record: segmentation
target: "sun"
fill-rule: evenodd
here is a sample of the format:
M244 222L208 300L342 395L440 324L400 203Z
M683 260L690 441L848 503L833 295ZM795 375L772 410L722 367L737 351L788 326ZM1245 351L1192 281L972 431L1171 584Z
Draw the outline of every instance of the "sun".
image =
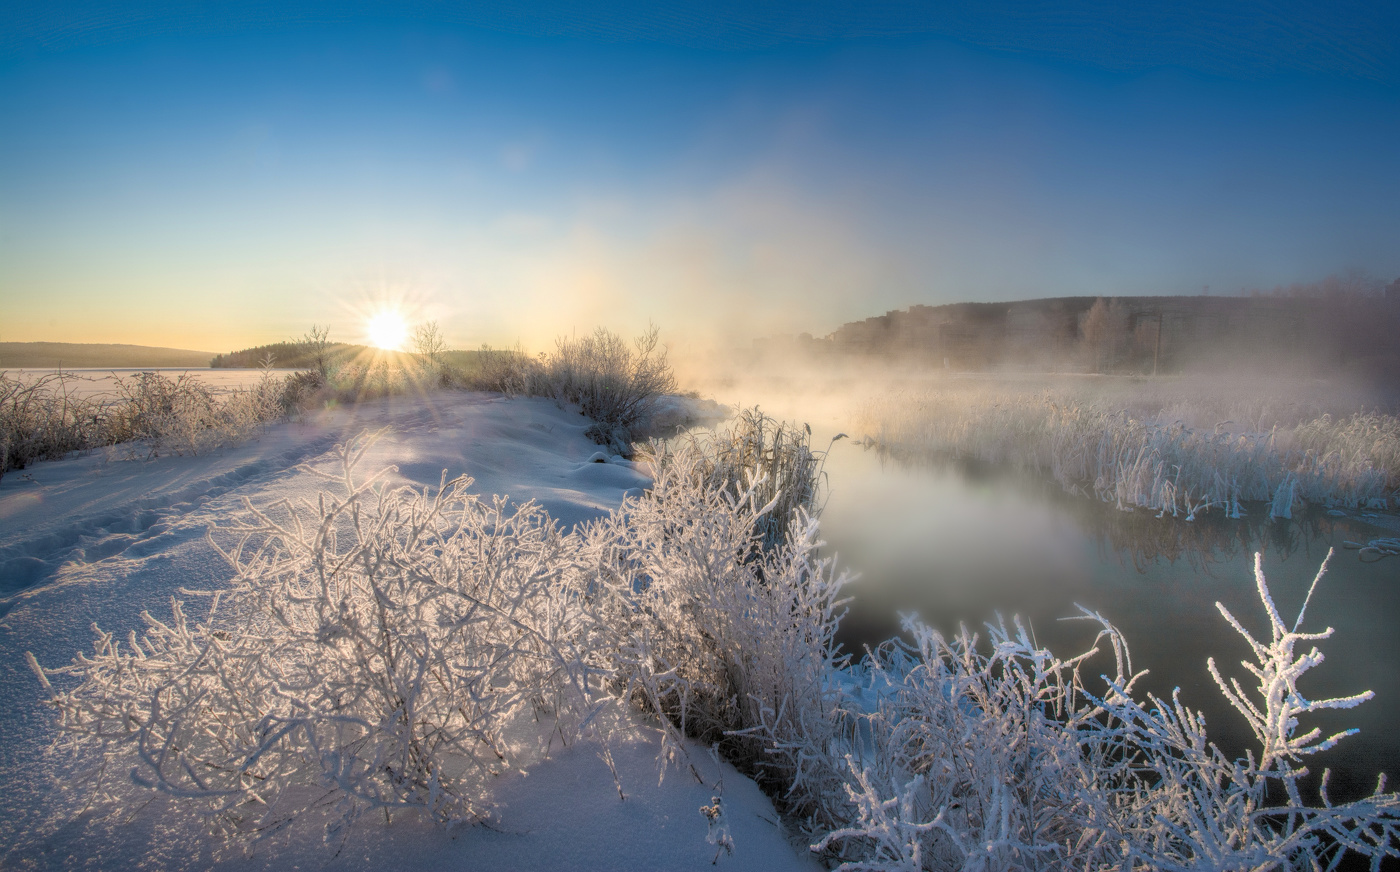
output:
M381 349L392 350L401 350L408 335L408 327L403 317L398 311L391 309L382 309L369 318L366 329L370 344Z

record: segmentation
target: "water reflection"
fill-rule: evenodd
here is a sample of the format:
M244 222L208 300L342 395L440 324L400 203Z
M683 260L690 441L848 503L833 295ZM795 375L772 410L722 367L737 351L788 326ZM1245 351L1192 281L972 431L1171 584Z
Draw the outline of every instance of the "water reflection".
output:
M1267 503L1245 504L1241 519L1227 518L1221 510L1204 514L1191 521L1140 510L1122 512L1105 503L1067 492L1057 483L1023 472L999 467L974 459L958 458L936 459L922 453L895 452L881 446L861 445L861 450L875 457L882 472L895 475L918 469L936 475L942 472L953 472L968 486L1000 488L1046 504L1069 517L1099 546L1102 556L1112 556L1143 574L1163 559L1172 564L1182 560L1195 572L1213 576L1220 566L1234 564L1241 555L1251 556L1258 550L1269 550L1287 558L1299 550L1311 554L1310 543L1331 538L1337 529L1337 517L1312 506L1292 519L1270 519Z
M1137 667L1151 669L1141 688L1165 697L1180 686L1184 702L1205 712L1212 739L1230 754L1241 754L1252 742L1247 726L1223 699L1206 672L1205 657L1213 655L1227 677L1251 678L1238 664L1250 651L1216 611L1216 601L1228 607L1252 633L1268 635L1252 574L1253 552L1262 551L1269 583L1281 613L1294 616L1330 546L1338 550L1328 574L1308 611L1305 629L1337 628L1337 635L1320 645L1328 661L1305 678L1303 692L1321 698L1374 690L1377 699L1352 711L1321 713L1310 722L1329 734L1356 725L1362 732L1308 763L1317 771L1330 765L1337 795L1359 795L1372 787L1380 770L1400 775L1400 680L1390 665L1400 660L1400 635L1394 631L1400 608L1400 561L1365 563L1342 543L1375 538L1376 530L1354 518L1309 512L1289 521L1268 519L1265 506L1256 506L1241 520L1208 515L1191 522L1141 512L1125 513L1096 501L1064 493L1057 484L975 463L910 462L891 455L838 445L829 458L830 493L823 519L823 536L845 564L863 575L849 590L855 598L837 640L854 652L899 632L898 612L917 612L921 619L947 633L963 622L976 627L997 612L1027 617L1038 642L1065 656L1086 649L1092 640L1091 627L1057 619L1074 614L1076 602L1098 610L1125 632Z

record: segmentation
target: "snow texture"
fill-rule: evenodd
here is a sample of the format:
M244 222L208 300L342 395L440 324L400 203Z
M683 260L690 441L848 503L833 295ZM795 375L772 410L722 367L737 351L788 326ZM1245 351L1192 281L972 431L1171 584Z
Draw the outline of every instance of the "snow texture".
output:
M366 430L383 431L364 460L366 470L395 465L388 484L437 487L443 474L472 476L474 492L536 502L566 528L603 516L651 482L644 473L616 456L589 463L598 448L584 436L588 421L547 401L447 392L361 403L270 428L258 441L206 456L130 460L119 450L41 464L0 481L0 768L6 775L0 801L0 865L37 868L328 868L633 869L764 868L816 868L802 846L790 842L769 802L748 778L692 746L686 771L658 779L661 733L615 703L597 717L610 720L608 754L627 798L621 799L600 747L585 739L565 747L548 740L550 724L536 725L535 750L490 783L490 823L447 831L416 815L359 819L347 838L327 843L315 814L298 819L287 839L258 845L251 855L222 849L196 816L159 795L112 817L84 808L84 797L67 787L82 761L54 760L44 754L53 737L53 714L39 702L45 693L25 660L27 650L47 669L65 665L80 650L92 651L92 623L120 638L143 629L142 611L164 618L180 589L220 590L235 574L206 536L242 510L245 498L262 507L284 499L314 501L338 462L334 447ZM722 792L725 832L734 852L716 857L715 828L700 811Z

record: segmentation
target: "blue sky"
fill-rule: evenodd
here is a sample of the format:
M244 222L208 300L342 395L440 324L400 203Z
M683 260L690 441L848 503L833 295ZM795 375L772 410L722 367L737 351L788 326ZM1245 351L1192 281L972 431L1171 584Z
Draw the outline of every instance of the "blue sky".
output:
M413 320L437 319L455 346L516 342L540 349L556 334L601 324L629 332L654 319L668 335L700 341L804 330L823 334L843 322L911 304L1083 294L1234 293L1360 268L1388 281L1400 275L1400 28L1391 6L1240 4L1223 13L1202 5L1124 12L1109 6L919 5L618 5L601 12L580 4L464 6L424 3L8 6L0 21L0 340L110 341L224 350L285 338L329 321L334 338L356 341L367 311L390 302Z

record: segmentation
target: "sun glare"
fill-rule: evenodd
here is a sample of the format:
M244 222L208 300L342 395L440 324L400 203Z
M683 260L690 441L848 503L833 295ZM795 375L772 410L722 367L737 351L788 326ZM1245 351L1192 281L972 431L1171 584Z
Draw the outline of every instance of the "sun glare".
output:
M392 350L401 350L408 334L408 327L402 315L398 311L386 309L378 312L371 316L367 325L367 332L370 344L381 349Z

